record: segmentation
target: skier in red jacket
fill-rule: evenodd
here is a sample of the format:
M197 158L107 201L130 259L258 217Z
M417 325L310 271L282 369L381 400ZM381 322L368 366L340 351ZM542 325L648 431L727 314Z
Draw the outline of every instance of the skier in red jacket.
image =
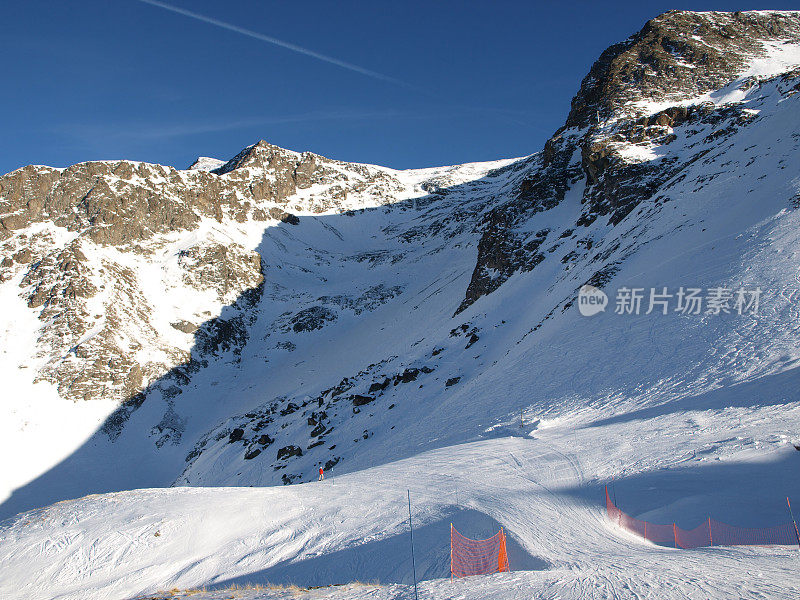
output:
M324 474L323 467L320 467L319 470L319 477L318 481L320 481L324 480Z

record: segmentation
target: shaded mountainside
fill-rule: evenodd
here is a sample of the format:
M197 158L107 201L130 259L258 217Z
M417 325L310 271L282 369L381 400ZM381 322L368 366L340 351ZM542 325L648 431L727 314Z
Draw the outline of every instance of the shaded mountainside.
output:
M172 485L262 485L310 480L319 466L344 472L487 434L488 425L524 410L541 419L678 399L715 388L723 372L732 382L792 368L796 361L788 285L796 282L792 258L782 253L769 272L756 269L775 240L790 248L800 190L796 178L800 140L800 18L797 13L693 13L673 11L648 22L640 33L604 52L581 85L565 125L538 152L526 158L411 171L344 163L259 142L226 162L202 158L189 170L125 161L83 163L63 170L31 165L0 178L0 300L21 318L5 324L4 338L32 351L3 354L3 372L30 406L7 401L15 430L5 443L29 449L46 441L27 434L37 396L50 393L78 402L114 401L114 409L94 436L53 469L13 493L1 515L91 491ZM631 330L646 327L653 349L616 340L615 354L597 363L590 342L615 340L614 314L582 322L573 306L578 289L587 282L613 293L613 285L749 284L777 294L769 316L731 320L675 319L631 324ZM757 348L740 344L757 330L765 333ZM55 446L34 472L63 457ZM31 478L4 483L9 492ZM689 344L684 356L674 353L680 342Z

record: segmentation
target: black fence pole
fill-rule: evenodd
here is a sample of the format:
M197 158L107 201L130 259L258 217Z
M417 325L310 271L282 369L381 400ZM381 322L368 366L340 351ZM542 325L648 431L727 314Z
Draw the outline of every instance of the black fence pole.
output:
M416 575L415 560L413 538L413 530L411 510L411 505L410 490L407 490L408 494L408 500L409 522L410 533L411 549L412 564L413 578L414 584L415 600L418 600L417 580Z

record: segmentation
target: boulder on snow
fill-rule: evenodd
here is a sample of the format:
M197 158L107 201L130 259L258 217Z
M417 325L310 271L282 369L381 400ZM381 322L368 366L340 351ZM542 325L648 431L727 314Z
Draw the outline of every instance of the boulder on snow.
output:
M369 403L374 401L375 399L374 397L357 394L351 396L351 398L354 406L362 406Z
M294 456L302 456L302 452L301 448L295 445L289 445L279 449L277 452L277 460L280 460Z

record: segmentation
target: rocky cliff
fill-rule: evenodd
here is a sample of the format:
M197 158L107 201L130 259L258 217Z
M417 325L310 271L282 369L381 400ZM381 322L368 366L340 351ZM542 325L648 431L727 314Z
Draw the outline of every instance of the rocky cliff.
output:
M37 324L7 323L6 338L32 336L33 354L5 355L9 369L22 369L31 389L54 385L62 398L79 401L112 399L119 405L91 443L104 452L123 442L144 456L136 485L290 483L312 476L316 467L349 468L389 457L375 454L369 440L382 436L384 454L404 427L398 446L406 449L470 438L486 417L527 406L510 385L535 357L570 337L576 291L587 282L603 289L626 272L638 274L669 246L702 249L712 231L726 239L796 206L797 105L800 86L800 15L789 12L699 13L672 11L649 21L640 32L603 53L581 85L565 123L536 154L519 159L410 171L339 162L309 153L294 153L260 141L226 162L204 157L187 170L127 161L83 163L63 170L30 165L0 178L0 241L3 297L23 304ZM574 358L540 373L541 412L561 410L576 399L562 387L580 375L560 371L589 359L575 349L563 353ZM615 366L597 365L579 394L604 394L626 369L640 373L639 354ZM708 216L741 190L754 194L728 203L739 222ZM676 324L662 339L681 339L690 333ZM664 372L653 386L662 386L676 374ZM737 259L718 260L732 269Z
M210 172L200 169L180 171L170 167L125 161L84 163L65 169L29 166L0 177L0 234L3 255L0 281L14 281L30 308L36 310L42 324L38 341L40 365L37 378L55 383L65 398L88 400L105 396L122 401L132 400L153 380L190 358L188 350L198 325L247 290L258 290L263 280L259 254L233 241L216 238L210 230L260 223L297 222L291 210L313 213L345 210L364 196L388 201L400 186L385 170L336 162L309 153L299 154L278 148L261 141ZM161 329L152 317L164 308L144 293L146 265L156 266L163 252L178 239L188 240L172 258L172 265L160 265L165 286L205 295L206 309L191 312L176 310L169 324L178 334ZM207 329L197 354L218 347L225 336L234 344L244 342L247 333L216 325ZM348 194L358 199L348 204Z

